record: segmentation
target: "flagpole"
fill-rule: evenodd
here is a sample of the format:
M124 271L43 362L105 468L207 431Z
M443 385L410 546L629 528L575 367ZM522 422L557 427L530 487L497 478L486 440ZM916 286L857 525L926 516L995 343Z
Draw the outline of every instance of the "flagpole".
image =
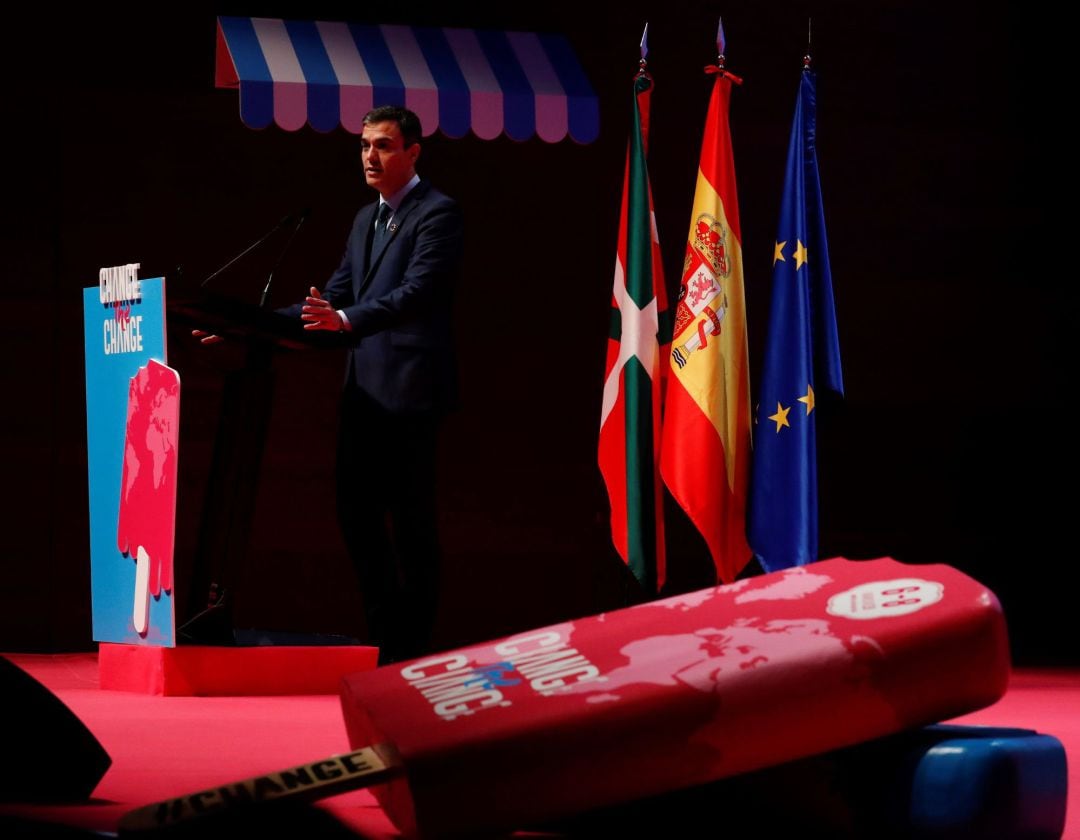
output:
M755 436L747 530L755 555L765 572L816 562L819 551L818 465L817 458L817 403L829 395L843 396L843 383L824 215L816 153L816 102L815 73L811 68L810 27L791 128L772 267L772 289L761 379L758 430Z
M812 31L812 18L808 18L808 35L806 52L803 58L803 70L808 72L811 68L811 53Z
M659 324L668 314L646 157L652 77L647 72L647 23L640 44L639 66L633 82L633 118L627 152L616 253L610 328L602 399L598 462L609 494L612 538L615 548L648 596L655 597L665 580L665 556L662 488L659 470L661 415L661 363L667 348L660 345Z
M742 240L729 121L730 93L742 80L726 70L726 46L722 20L717 25L716 48L717 63L706 66L705 73L715 77L707 111L674 326L666 386L660 472L674 499L704 538L720 581L732 583L752 556L744 531L750 452L749 373L742 260Z
M726 42L722 22L722 18L718 18L718 25L716 38L717 60L717 67L722 73L725 69L725 52Z

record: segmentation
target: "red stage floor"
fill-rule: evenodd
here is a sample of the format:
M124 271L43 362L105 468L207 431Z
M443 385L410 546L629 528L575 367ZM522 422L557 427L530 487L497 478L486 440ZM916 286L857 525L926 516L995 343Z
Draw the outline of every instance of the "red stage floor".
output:
M114 760L89 803L65 805L1 805L0 815L18 815L104 833L114 833L120 815L139 805L316 760L349 749L337 695L254 697L170 697L100 689L96 654L34 655L12 654L7 657L48 687L89 727ZM1027 728L1051 735L1063 742L1069 757L1069 809L1064 837L1080 840L1080 681L1079 670L1022 670L1015 672L1007 695L994 706L953 722ZM339 836L354 834L369 838L389 838L398 836L370 793L358 790L319 803L349 830ZM723 824L711 815L719 831Z

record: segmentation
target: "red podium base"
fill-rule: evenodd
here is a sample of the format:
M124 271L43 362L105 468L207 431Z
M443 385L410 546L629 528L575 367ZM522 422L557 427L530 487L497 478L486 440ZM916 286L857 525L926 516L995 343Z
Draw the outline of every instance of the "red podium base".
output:
M171 648L109 643L100 643L98 657L100 688L168 696L225 696L338 694L342 676L376 668L379 648L367 646L329 645L325 646L288 646L270 645L246 647L186 646Z

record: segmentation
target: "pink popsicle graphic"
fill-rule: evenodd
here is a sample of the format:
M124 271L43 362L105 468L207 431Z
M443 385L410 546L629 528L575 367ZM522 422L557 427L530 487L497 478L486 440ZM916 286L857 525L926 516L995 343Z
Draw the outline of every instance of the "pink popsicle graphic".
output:
M177 449L180 382L176 371L151 359L146 366L140 368L130 382L117 534L119 550L136 561L136 575L133 614L134 629L142 636L148 631L149 596L159 597L162 591L172 591L172 580L177 472Z

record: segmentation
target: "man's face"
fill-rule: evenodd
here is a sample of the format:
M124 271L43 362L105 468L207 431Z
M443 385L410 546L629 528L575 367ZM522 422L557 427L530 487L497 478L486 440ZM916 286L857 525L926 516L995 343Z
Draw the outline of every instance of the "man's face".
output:
M361 153L366 183L385 197L391 196L403 187L415 174L415 163L420 151L418 142L406 149L399 125L394 120L363 125L361 140Z

